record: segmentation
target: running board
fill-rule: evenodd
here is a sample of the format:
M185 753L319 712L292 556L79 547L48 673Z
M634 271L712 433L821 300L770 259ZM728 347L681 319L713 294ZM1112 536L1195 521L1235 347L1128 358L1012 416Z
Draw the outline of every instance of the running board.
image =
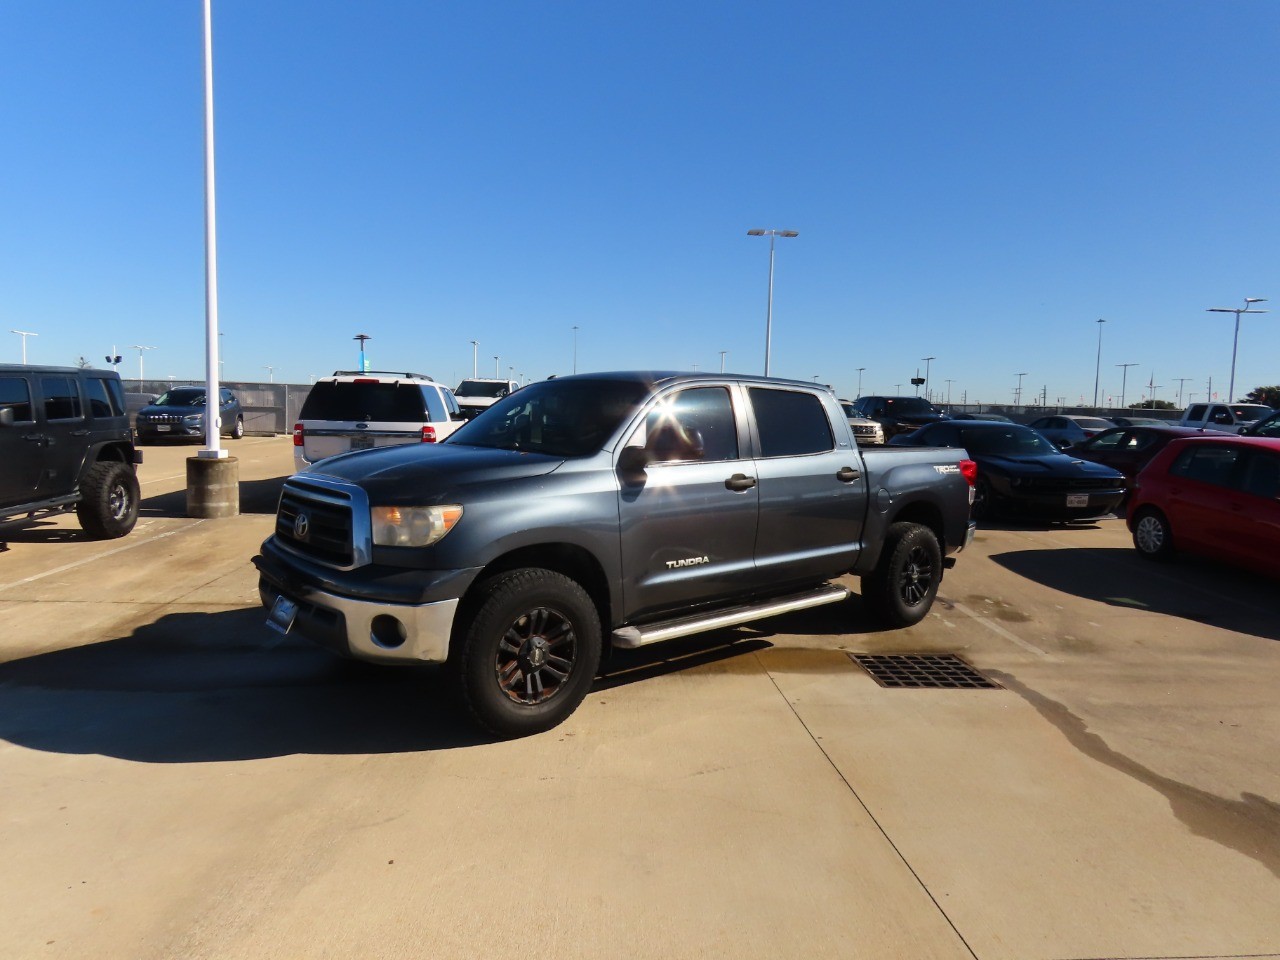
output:
M765 602L722 609L708 614L674 619L640 626L628 626L614 630L611 643L616 647L632 649L654 643L720 628L733 626L777 615L841 601L852 594L848 588L829 583L820 588L778 598Z

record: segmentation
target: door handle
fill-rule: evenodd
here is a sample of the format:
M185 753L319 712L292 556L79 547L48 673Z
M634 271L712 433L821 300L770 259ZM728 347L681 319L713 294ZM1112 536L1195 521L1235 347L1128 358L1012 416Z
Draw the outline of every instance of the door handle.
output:
M848 466L844 466L836 473L836 477L840 482L848 483L860 478L861 475L859 470Z
M86 436L90 433L86 428L81 430L73 431L70 435L77 437Z
M746 476L745 474L737 473L732 476L725 481L725 486L729 489L735 491L744 491L753 488L757 482L755 478Z
M47 439L44 435L38 434L30 434L26 435L22 435L22 439L28 441L36 443L38 445L45 445Z

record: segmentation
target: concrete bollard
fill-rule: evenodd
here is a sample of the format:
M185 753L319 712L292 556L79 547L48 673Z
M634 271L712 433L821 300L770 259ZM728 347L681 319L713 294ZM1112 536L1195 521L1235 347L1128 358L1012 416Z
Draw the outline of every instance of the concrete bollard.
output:
M191 457L187 461L187 504L186 515L193 518L216 519L238 516L240 511L238 477L238 460L232 456L220 459Z

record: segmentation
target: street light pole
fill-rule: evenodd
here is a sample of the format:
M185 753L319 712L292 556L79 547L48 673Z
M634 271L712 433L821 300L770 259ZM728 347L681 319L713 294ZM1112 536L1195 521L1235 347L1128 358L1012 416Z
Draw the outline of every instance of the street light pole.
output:
M373 337L362 333L354 336L353 339L359 341L360 353L359 364L361 373L367 372L367 363L365 355L365 342Z
M1097 321L1098 327L1098 337L1097 354L1095 370L1095 385L1093 405L1096 410L1098 405L1098 396L1100 376L1100 361L1102 337L1102 326L1106 321L1100 317Z
M947 385L947 403L949 409L951 405L951 384L955 381L952 379L947 379L944 381Z
M143 359L145 351L156 349L156 346L136 345L132 345L134 348L139 350L139 391L144 392L143 382L144 380L144 366Z
M494 372L494 379L499 379L499 356L495 355L493 358L495 363Z
M572 372L576 375L577 369L578 334L579 326L575 324L572 328L573 332L573 353Z
M931 357L921 358L926 364L925 378L924 388L926 401L929 402L929 381L930 373L929 373L931 361L937 357Z
M1117 364L1115 365L1122 368L1122 388L1120 396L1120 408L1124 409L1125 390L1127 375L1127 369L1138 364L1136 363L1127 363Z
M719 351L721 359L720 372L723 373L725 372L725 359L728 351Z
M766 339L764 375L769 377L770 371L773 285L775 248L775 237L792 238L798 237L798 232L793 230L759 229L752 229L747 231L748 236L768 236L770 240L770 249L766 327Z
M1022 378L1026 376L1028 372L1021 372L1017 374L1018 382L1015 393L1015 406L1021 406L1022 386Z
M267 369L269 373L269 383L273 383L273 372L275 367L271 365L264 365L264 369Z
M858 380L856 397L860 397L862 392L862 375L866 368L865 367L857 368Z
M478 341L472 339L471 343L473 347L473 379L478 377Z
M20 335L22 348L22 364L26 366L27 360L27 353L26 338L30 336L38 336L38 334L30 331L14 330L10 332Z
M1235 313L1235 327L1233 343L1231 370L1227 400L1228 405L1234 401L1234 381L1240 321L1241 314L1256 314L1270 312L1264 309L1259 310L1250 308L1250 304L1261 302L1267 302L1267 298L1244 298L1244 308L1207 308L1206 312Z
M1178 385L1178 406L1180 409L1183 405L1182 401L1183 385L1194 378L1176 378Z

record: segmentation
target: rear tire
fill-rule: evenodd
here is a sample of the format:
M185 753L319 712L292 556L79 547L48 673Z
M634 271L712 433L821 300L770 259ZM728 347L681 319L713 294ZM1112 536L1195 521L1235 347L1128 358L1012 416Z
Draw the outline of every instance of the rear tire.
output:
M874 617L887 627L902 628L919 622L928 614L938 590L943 573L941 549L936 536L928 527L908 522L897 522L889 526L881 559L875 570L862 578L862 599Z
M598 612L586 591L574 579L542 568L523 568L499 575L481 587L471 617L454 639L460 643L454 663L465 705L478 725L499 738L521 737L549 730L567 718L584 699L597 672L601 654L601 629Z
M238 440L243 438L245 432L243 418L238 416L233 427L231 435L231 439Z
M1173 534L1167 519L1159 510L1151 507L1145 507L1135 517L1132 532L1133 543L1139 555L1148 560L1160 562L1168 561L1174 554Z
M97 539L112 539L126 536L133 528L138 518L140 490L135 472L130 465L116 461L94 463L85 472L81 480L80 489L81 498L76 507L78 519L83 529Z

